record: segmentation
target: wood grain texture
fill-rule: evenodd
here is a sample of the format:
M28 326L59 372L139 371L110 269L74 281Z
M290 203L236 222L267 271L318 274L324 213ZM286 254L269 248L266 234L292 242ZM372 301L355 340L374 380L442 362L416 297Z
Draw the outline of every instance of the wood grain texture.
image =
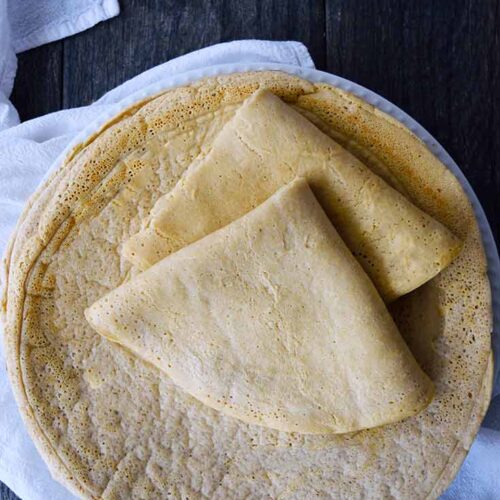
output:
M326 0L327 34L327 70L345 77L371 89L398 105L426 128L446 149L464 172L482 203L498 240L500 233L500 134L499 130L500 90L500 0L457 0L450 2L423 0L416 2L377 0L353 2L349 0Z
M395 103L416 119L438 139L462 168L482 202L498 241L500 227L500 0L421 0L417 1L390 0L120 0L121 15L76 36L19 55L19 67L12 98L23 120L63 108L88 104L112 88L140 72L169 59L211 44L235 39L256 38L279 40L292 39L302 41L307 45L318 68L332 72L366 86ZM0 483L0 500L12 500L18 498Z
M60 110L62 106L62 67L63 41L58 41L26 52L18 56L18 69L12 96L12 101L19 113L21 120L23 121L55 111Z
M3 500L18 500L18 497L6 486L2 483L0 481L0 499Z
M246 38L299 39L312 48L312 54L324 60L324 38L325 26L324 7L322 2L314 2L270 0L235 1L221 0L148 0L121 1L122 13L110 22L103 23L88 31L64 41L63 107L72 107L90 103L112 88L135 75L169 59L206 46L223 41Z
M323 69L325 65L326 51L326 28L325 5L324 0L305 1L301 0L286 1L274 0L252 1L241 1L227 0L222 3L221 17L222 31L221 41L226 41L242 39L295 40L305 43L318 69Z

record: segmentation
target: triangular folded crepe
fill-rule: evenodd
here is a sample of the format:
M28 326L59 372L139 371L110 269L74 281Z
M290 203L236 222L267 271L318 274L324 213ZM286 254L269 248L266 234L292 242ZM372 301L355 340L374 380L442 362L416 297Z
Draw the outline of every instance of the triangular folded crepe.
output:
M143 270L167 255L227 224L251 210L296 176L306 177L315 195L348 246L372 279L384 299L389 301L416 288L430 279L447 266L460 250L460 242L441 224L423 212L297 112L268 91L258 91L245 101L215 139L211 151L192 165L184 177L172 191L158 200L147 227L124 244L123 255Z
M373 284L349 251L303 180L297 180L280 190L260 206L236 221L171 255L99 300L86 311L86 317L96 331L165 371L177 385L207 405L244 421L282 430L306 433L341 433L382 425L416 414L428 404L433 394L433 385L420 368L401 337Z

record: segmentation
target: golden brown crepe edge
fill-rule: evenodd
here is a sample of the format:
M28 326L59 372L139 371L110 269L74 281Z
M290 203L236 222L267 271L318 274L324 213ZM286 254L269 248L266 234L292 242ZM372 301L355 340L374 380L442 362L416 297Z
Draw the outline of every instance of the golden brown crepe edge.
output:
M494 360L493 353L491 350L487 367L484 375L482 387L478 396L475 408L471 414L469 431L462 441L457 443L455 450L432 489L425 498L432 499L438 499L450 485L458 473L466 457L475 438L490 404L492 394L494 377Z

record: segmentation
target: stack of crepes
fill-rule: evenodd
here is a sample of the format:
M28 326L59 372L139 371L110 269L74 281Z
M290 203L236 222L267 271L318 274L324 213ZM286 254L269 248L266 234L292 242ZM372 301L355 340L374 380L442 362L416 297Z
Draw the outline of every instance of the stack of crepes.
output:
M194 161L173 190L159 199L139 232L123 244L122 253L141 272L88 307L85 317L96 331L161 369L176 385L205 404L237 419L289 432L310 433L343 433L383 425L417 414L431 402L435 390L403 340L385 305L432 279L460 253L461 243L447 228L411 203L408 199L290 106L268 91L259 90L244 101L207 150Z

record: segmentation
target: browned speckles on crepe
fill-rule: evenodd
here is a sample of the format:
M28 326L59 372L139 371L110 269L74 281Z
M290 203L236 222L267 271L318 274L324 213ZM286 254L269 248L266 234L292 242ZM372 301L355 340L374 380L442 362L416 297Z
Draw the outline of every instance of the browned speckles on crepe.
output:
M304 498L313 491L322 496L367 497L435 497L444 489L458 469L484 414L491 389L491 305L484 253L472 209L457 181L414 135L392 119L345 92L273 71L217 77L163 93L123 113L78 149L33 196L15 232L7 256L9 279L5 294L6 350L9 373L19 405L31 435L54 475L74 492L86 497L191 497L234 498L272 496ZM437 386L436 398L425 412L398 424L345 436L298 436L251 426L223 416L182 393L150 366L97 336L84 320L83 309L134 272L120 257L120 244L136 230L158 197L171 189L201 148L208 148L215 134L233 113L235 105L261 85L322 120L322 128L335 137L343 137L348 148L370 165L383 166L413 201L465 240L464 251L448 269L422 288L392 305L396 321L418 360Z

